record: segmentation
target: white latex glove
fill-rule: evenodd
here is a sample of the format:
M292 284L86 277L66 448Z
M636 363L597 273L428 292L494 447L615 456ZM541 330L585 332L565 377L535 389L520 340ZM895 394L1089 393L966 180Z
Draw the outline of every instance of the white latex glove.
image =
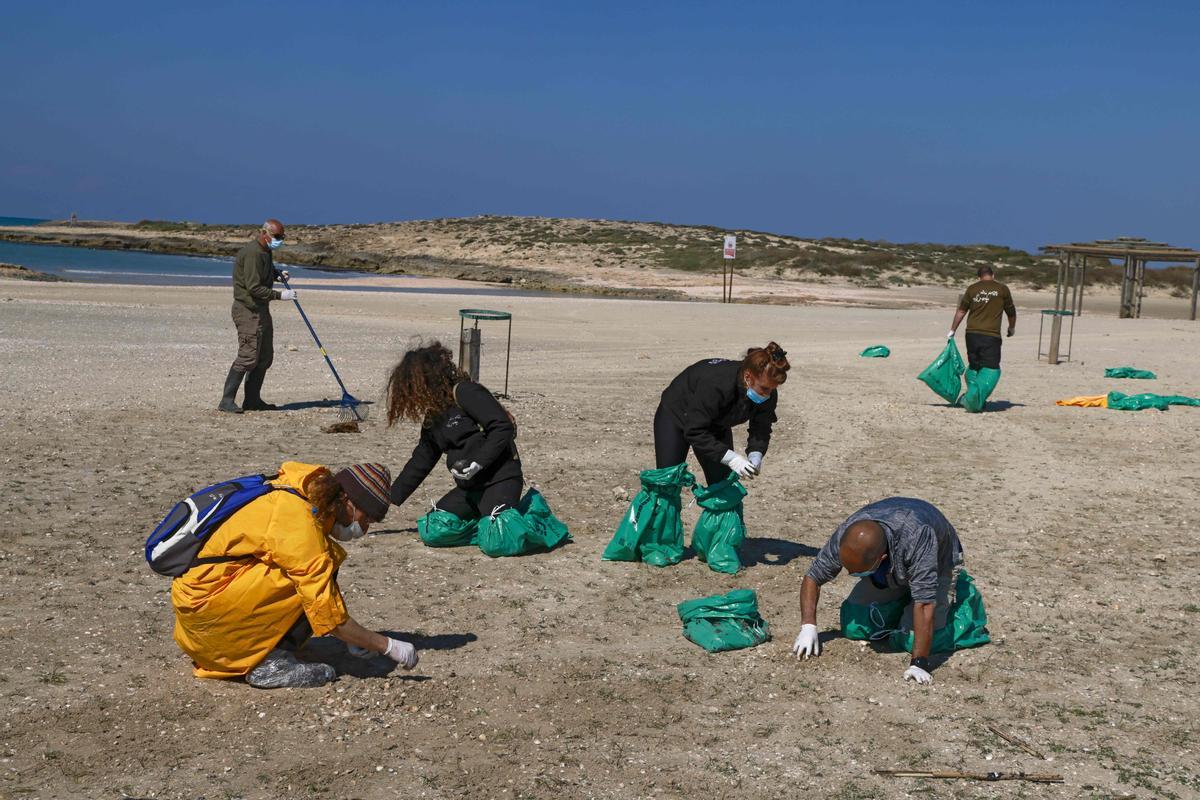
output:
M285 282L290 279L290 273L286 270L278 270L277 273L279 277L276 279Z
M914 665L910 665L904 673L903 678L906 681L912 680L921 685L926 685L932 683L932 677L930 673L923 669Z
M755 470L756 474L761 472L761 466L763 459L763 453L755 451L757 452L750 452L747 457L751 465Z
M297 298L297 294L296 290L289 289L280 290L280 299L285 301L294 300Z
M952 331L949 331L946 338L948 339L952 339L955 337L956 333L954 330L950 330Z
M727 450L725 454L721 459L721 463L727 466L742 479L753 479L756 473L756 469L749 460L741 456L732 450Z
M793 649L794 654L799 658L815 657L820 655L820 646L817 628L814 624L803 624L800 632L794 644Z
M470 465L465 469L461 471L451 469L451 473L456 479L463 480L468 480L472 478L482 470L482 466L477 462L472 461Z
M415 647L411 644L388 637L388 646L385 654L394 661L405 669L413 669L419 661Z

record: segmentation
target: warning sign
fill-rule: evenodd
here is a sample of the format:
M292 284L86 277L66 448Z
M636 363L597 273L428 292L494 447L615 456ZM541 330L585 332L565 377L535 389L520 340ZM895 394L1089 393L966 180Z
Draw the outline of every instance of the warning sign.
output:
M736 235L726 235L724 238L724 243L723 254L725 259L734 259L736 256Z

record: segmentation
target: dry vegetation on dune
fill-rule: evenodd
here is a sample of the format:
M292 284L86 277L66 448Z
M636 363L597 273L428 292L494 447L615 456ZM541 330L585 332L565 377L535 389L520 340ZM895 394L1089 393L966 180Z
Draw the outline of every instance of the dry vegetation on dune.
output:
M737 273L762 281L846 284L863 287L960 286L983 264L993 265L1006 282L1035 289L1054 285L1057 266L1054 259L999 245L953 245L784 236L766 232L648 222L494 216L357 224L289 226L289 243L283 257L289 264L435 276L595 291L604 287L681 288L689 274L721 272L721 237L728 232L738 234ZM256 225L216 225L182 221L145 220L135 223L82 223L70 229L51 222L34 232L0 232L2 237L103 247L214 255L230 254L256 230ZM1182 296L1191 286L1190 266L1149 271L1147 288ZM1089 261L1089 284L1119 284L1121 268L1099 258Z

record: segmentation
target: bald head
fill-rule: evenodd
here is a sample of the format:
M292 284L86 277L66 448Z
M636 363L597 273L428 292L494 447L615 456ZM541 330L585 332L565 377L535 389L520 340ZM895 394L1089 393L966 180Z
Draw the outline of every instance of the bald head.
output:
M887 548L886 537L882 528L876 521L863 520L851 524L844 533L839 548L840 559L844 567L851 573L868 571L876 567Z

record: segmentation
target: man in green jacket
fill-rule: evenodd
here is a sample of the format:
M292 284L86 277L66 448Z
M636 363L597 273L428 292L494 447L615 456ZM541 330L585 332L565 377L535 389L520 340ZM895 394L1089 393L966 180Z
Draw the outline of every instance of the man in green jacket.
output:
M238 352L226 379L222 398L218 407L220 411L229 412L276 410L277 406L263 401L260 394L265 375L273 360L273 327L269 304L273 300L295 300L296 292L290 289L277 290L272 287L276 280L287 280L288 274L275 269L272 252L283 244L285 233L283 224L275 219L267 219L253 241L241 248L236 257L233 273L233 294L232 316L238 339ZM236 404L236 394L244 376L245 392L242 408Z

